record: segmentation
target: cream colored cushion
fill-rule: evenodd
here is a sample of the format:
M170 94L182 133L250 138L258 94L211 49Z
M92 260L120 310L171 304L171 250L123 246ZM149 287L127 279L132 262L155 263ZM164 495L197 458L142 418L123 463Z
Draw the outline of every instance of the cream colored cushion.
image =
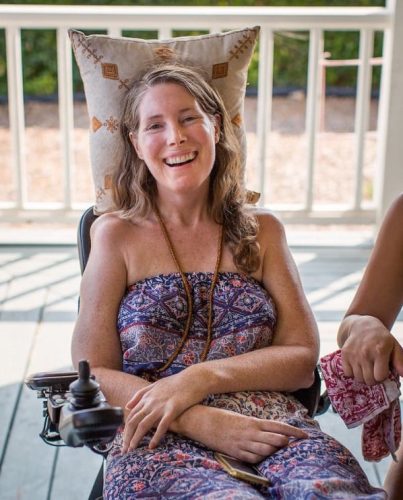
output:
M164 62L176 62L200 69L204 75L209 75L210 83L221 95L231 119L237 136L240 142L244 160L246 147L243 120L243 109L248 67L259 31L259 26L222 33L188 37L180 37L167 40L146 40L130 38L113 38L103 35L87 35L75 30L70 30L69 34L78 66L83 80L90 122L90 154L95 188L96 192L95 211L100 213L114 209L111 193L112 177L121 156L122 144L119 134L119 123L121 115L122 101L130 82L152 65Z

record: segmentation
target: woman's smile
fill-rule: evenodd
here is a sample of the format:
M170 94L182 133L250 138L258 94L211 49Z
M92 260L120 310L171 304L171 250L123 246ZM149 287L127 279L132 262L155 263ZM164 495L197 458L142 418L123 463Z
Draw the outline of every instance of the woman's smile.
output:
M187 165L192 162L196 159L198 153L196 152L192 152L190 153L186 153L179 155L173 156L165 159L164 162L170 167L178 167L182 166Z

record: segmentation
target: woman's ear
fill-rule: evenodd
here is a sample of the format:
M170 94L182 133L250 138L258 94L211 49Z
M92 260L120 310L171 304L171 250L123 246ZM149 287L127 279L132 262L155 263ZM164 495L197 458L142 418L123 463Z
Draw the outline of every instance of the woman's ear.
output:
M143 159L142 155L141 154L136 134L132 132L130 132L129 135L130 142L131 142L136 152L138 157L141 159Z

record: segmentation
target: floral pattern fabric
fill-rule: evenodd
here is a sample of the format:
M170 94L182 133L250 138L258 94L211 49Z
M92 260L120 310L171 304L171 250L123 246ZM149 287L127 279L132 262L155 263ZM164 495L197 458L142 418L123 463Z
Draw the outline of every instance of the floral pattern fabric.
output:
M284 499L323 499L327 498L382 499L387 497L382 490L371 487L364 473L355 459L341 444L321 431L317 423L307 415L306 409L290 394L266 391L249 391L226 394L211 395L202 403L259 418L279 420L304 429L309 435L309 439L291 439L289 445L268 457L258 465L260 472L270 479L271 484L267 487L252 485L229 476L214 458L214 454L202 444L169 432L157 449L148 450L149 434L144 438L137 449L125 455L121 454L122 430L118 432L107 460L104 490L104 498L109 500L138 498L159 499L215 499L238 500L263 498ZM175 349L181 337L187 317L186 297L179 272L145 279L130 286L120 305L117 325L122 347L124 371L151 380L173 374L199 361L206 340L208 301L212 273L188 273L187 278L192 290L194 309L193 321L187 341L172 365L166 371L156 374L155 370L161 367ZM273 301L258 281L241 273L220 273L214 295L213 338L207 360L225 358L271 345L276 321L276 310Z
M363 424L362 435L362 451L364 459L370 461L378 461L391 454L394 460L397 461L395 455L401 440L401 415L399 398L400 394L400 377L394 370L389 372L388 378L382 382L370 386L344 374L342 362L341 350L340 349L321 358L320 363L323 376L332 405L343 420L349 429Z

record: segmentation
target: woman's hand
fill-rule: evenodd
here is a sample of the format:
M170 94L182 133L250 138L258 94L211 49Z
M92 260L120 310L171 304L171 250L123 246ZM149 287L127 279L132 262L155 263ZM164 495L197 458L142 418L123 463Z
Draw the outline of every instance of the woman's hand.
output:
M197 406L182 415L178 420L179 432L202 443L212 450L224 453L246 462L257 463L289 444L290 438L307 438L308 436L305 431L282 422L261 419L238 414L234 412L218 408L202 406Z
M128 412L125 423L125 428L123 436L123 452L130 451L138 446L143 437L151 430L155 428L155 432L149 444L150 449L155 448L168 430L173 421L187 409L203 400L207 394L202 382L197 376L193 376L193 370L188 368L174 375L159 380L137 391L134 397L128 401L126 408Z
M372 385L381 382L387 378L392 364L394 364L399 373L403 373L403 355L401 347L396 340L382 322L376 318L371 316L352 316L344 320L351 322L350 330L347 338L342 348L342 355L343 369L346 376L354 377L358 382L364 382L368 385Z

